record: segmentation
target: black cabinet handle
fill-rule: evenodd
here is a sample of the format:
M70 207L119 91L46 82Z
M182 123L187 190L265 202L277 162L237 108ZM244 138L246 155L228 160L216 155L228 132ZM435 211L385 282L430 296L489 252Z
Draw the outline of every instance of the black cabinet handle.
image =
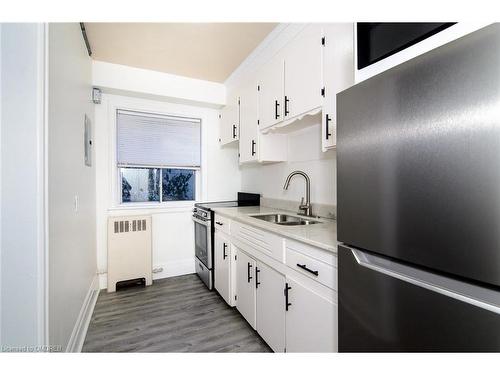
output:
M293 288L289 287L288 282L287 284L286 282L284 291L285 301L285 310L288 311L288 307L292 305L293 304L289 303L289 295L288 291Z
M256 283L255 285L257 290L258 286L259 284L260 286L260 282L258 280L258 273L261 271L257 268L259 267L256 267L255 272L255 279Z
M331 120L328 113L327 115L326 113L326 139L327 141L332 134L329 131L329 123Z
M275 119L277 119L281 116L278 113L278 108L280 104L279 105L278 100L275 100Z
M236 138L236 125L233 124L233 139Z
M285 111L284 115L287 116L289 113L288 106L289 100L287 96L285 96L284 103L284 113Z
M227 256L226 252L227 246L227 244L225 243L223 243L223 260L225 260Z
M318 271L314 271L308 268L305 264L301 264L297 263L297 266L306 271L315 275L316 276L318 276L319 272Z
M252 139L251 146L251 154L253 157L256 153L255 148L256 142L253 140Z
M250 283L250 280L253 278L250 275L250 270L252 266L249 261L247 264L247 282Z
M217 221L216 224L222 226L223 226L223 223Z

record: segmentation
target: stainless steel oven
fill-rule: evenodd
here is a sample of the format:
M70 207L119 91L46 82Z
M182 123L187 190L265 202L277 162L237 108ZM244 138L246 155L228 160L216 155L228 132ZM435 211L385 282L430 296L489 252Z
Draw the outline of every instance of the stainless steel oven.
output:
M211 291L212 288L213 259L212 242L212 223L211 212L196 207L193 212L193 216L195 239L195 262L196 271L202 280Z
M204 202L196 203L193 212L193 217L195 237L195 265L197 274L211 291L213 288L215 270L214 261L214 234L215 236L214 220L215 214L213 209L222 207L257 206L260 204L260 195L248 193L238 192L238 201Z

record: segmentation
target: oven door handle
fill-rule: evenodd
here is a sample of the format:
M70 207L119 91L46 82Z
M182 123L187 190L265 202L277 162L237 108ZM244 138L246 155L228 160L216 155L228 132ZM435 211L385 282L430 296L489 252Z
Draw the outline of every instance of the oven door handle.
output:
M197 218L193 216L192 219L195 222L202 225L209 227L211 226L211 220L202 220Z

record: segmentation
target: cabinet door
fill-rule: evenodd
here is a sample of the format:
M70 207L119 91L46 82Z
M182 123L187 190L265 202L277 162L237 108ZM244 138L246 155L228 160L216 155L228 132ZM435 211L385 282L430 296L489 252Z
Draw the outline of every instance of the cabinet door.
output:
M321 92L322 86L322 30L320 25L309 25L302 30L295 39L290 42L285 51L285 83L284 116L285 120L305 113L317 108L320 108L322 104L322 97Z
M266 64L258 74L259 78L259 116L260 128L263 129L283 121L284 68L283 56L281 54L277 54L271 61Z
M232 304L231 279L230 261L231 257L230 248L230 243L227 237L219 231L216 231L215 236L215 247L214 251L215 259L215 288L227 303L230 305Z
M260 262L256 262L255 277L257 317L257 330L260 335L273 350L275 352L284 352L285 344L285 316L284 295L285 277L270 267Z
M222 145L230 143L239 140L239 98L235 91L228 96L228 100L226 105L221 111L220 131L219 140Z
M236 306L238 310L242 315L255 330L256 326L256 292L254 283L255 269L255 261L245 253L238 248L236 262L237 266L236 275L236 297L237 295Z
M258 115L258 83L252 83L244 87L240 92L240 159L240 163L250 162L258 160Z
M287 276L286 281L288 288L288 301L290 304L286 313L286 352L337 352L337 304L323 297Z
M336 146L336 94L351 86L354 82L353 41L353 23L335 23L333 24L326 24L323 28L323 33L325 40L325 44L323 50L323 75L325 91L325 95L323 104L322 123L322 144L323 152Z

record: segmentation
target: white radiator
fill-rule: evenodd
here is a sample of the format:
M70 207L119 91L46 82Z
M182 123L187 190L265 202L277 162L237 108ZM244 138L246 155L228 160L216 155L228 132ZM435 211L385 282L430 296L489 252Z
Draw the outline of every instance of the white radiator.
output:
M151 216L130 216L128 217L110 217L108 220L108 275L107 288L108 292L112 292L116 291L116 283L122 281L130 280L140 278L145 278L146 285L152 285L152 245Z

